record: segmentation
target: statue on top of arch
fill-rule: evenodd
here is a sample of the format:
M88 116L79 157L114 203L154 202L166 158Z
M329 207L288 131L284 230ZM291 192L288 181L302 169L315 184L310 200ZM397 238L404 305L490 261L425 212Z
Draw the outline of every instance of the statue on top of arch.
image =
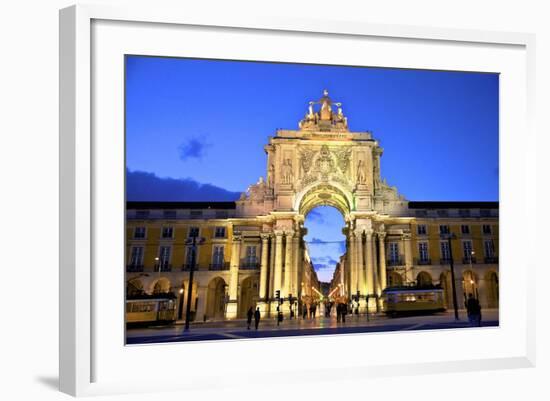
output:
M343 114L341 102L333 102L329 96L327 91L325 88L322 98L317 101L310 101L309 104L308 111L303 119L299 123L300 130L315 131L330 131L347 132L348 130L347 118ZM314 111L314 105L320 105L319 111ZM335 113L332 108L333 105L337 107L337 112Z

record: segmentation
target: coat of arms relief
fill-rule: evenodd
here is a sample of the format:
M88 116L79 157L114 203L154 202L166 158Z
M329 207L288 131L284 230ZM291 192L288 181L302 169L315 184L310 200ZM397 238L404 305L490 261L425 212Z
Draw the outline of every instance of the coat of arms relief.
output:
M351 147L344 147L330 148L325 144L318 150L307 148L301 148L299 152L301 171L300 183L302 187L306 186L318 181L323 182L333 181L341 184L351 190L352 185L352 181L350 177L350 162L352 150Z

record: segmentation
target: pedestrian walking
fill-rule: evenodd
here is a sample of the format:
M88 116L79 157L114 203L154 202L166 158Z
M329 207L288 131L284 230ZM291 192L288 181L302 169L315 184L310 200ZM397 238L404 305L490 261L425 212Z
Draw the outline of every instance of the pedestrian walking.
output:
M341 320L341 314L342 316L341 311L342 313L341 303L338 303L336 307L337 322L339 323Z
M308 309L307 304L304 304L302 308L302 317L303 319L307 319L308 311Z
M250 330L250 328L252 320L254 313L253 307L252 306L248 309L247 314L247 329Z
M342 322L345 323L345 318L347 314L348 310L347 304L346 303L342 303L342 309L341 313L342 317Z
M474 298L472 293L468 293L468 298L465 304L470 325L473 326L481 326L481 307L479 301L475 298Z
M255 326L255 330L258 330L259 323L261 318L260 310L259 307L257 307L255 312L254 313Z

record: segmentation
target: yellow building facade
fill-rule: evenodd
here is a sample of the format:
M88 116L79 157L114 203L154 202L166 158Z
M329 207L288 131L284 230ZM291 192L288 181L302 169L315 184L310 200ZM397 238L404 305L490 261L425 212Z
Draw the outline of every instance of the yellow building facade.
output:
M189 270L193 265L192 308L196 320L230 319L244 317L248 308L258 306L264 315L275 313L280 301L275 296L280 293L283 313L287 314L304 302L310 302L319 290L319 283L303 239L307 231L304 227L305 216L316 206L326 205L336 207L344 216L347 251L340 259L333 284L344 297L357 296L375 303L386 287L407 284L442 284L447 302L450 298L450 261L454 263L458 295L471 293L478 297L483 307L498 307L498 202L410 202L381 177L380 162L383 150L370 132L351 132L340 102L334 102L325 90L320 100L311 102L297 130L277 130L264 148L267 157L266 173L234 202L127 202L127 263L126 278L128 294L139 293L172 292L177 294L179 317L184 309L189 285ZM193 256L193 237L202 239Z

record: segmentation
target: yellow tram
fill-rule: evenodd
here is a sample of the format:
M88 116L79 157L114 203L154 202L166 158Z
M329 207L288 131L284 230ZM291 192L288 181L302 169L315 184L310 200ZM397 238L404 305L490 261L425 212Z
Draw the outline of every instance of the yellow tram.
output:
M176 296L170 292L166 294L141 295L126 299L126 321L127 325L153 325L157 324L161 325L174 323L176 320Z
M429 286L395 286L386 288L382 293L383 309L386 314L393 317L399 315L428 314L445 311L444 298L443 289L438 285L431 285Z

